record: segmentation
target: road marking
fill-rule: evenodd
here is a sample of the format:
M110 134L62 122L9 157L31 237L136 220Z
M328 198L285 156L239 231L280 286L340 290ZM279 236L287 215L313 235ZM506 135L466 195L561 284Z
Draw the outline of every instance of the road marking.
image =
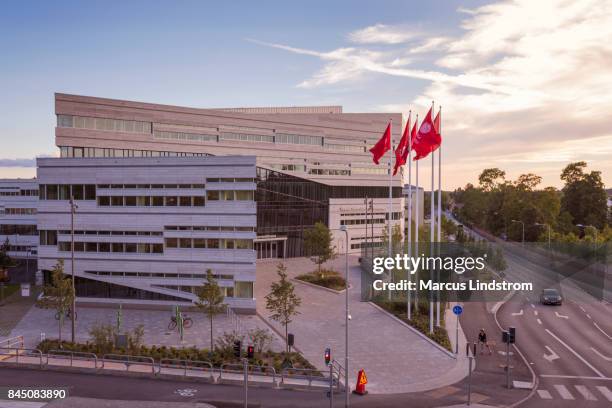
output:
M545 354L544 353L543 358L551 362L555 360L560 358L549 346L545 346L545 347L549 352L551 354Z
M537 316L538 316L538 311L536 310L534 310L534 315Z
M522 316L523 314L523 309L521 309L520 312L516 313L512 313L512 316Z
M592 319L590 315L588 314L586 314L587 318Z
M599 391L608 401L612 402L612 392L605 386L596 386L596 387Z
M557 384L553 385L553 386L561 396L563 399L568 400L573 400L575 399L571 393L569 391L564 385Z
M594 348L592 347L590 347L592 351L596 353L599 357L607 361L612 362L612 357L608 357L604 355Z
M537 320L538 324L542 325L542 321L538 318Z
M559 375L545 375L543 374L539 377L545 378L549 378L570 379L588 380L607 381L612 381L612 378L608 377L605 377L583 376Z
M593 371L597 375L602 378L606 377L592 365L585 359L574 350L548 329L544 330L548 333L560 343L565 347L573 354L578 358Z
M590 401L597 401L597 399L590 391L586 386L582 385L575 385L576 390L587 400Z
M559 314L559 312L555 311L556 316L560 318L568 319L569 318L568 316Z
M608 339L612 340L612 336L608 335L602 328L600 328L596 322L593 322L593 323L597 329L601 331L607 338L608 336Z
M586 313L586 311L584 307L583 306L579 306L579 307L582 311Z
M535 305L532 303L531 302L530 306L535 309Z
M546 390L537 390L538 393L541 399L552 399L552 397L550 393Z
M498 350L498 353L503 356L506 356L506 352L501 350ZM512 356L515 354L512 352L507 353L510 355L508 356Z

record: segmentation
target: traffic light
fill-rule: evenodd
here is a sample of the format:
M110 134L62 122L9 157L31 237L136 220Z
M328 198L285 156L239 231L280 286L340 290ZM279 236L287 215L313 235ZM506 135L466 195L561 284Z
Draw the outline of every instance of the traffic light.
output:
M249 345L247 348L247 357L250 359L254 358L254 347L253 345Z
M509 327L508 332L508 340L511 344L515 343L516 335L516 331L515 327Z
M294 334L290 333L288 335L288 346L290 347L294 346Z
M241 357L241 342L240 340L236 340L235 339L233 348L235 357Z
M325 364L328 365L330 364L331 360L331 350L330 348L326 348L325 351Z

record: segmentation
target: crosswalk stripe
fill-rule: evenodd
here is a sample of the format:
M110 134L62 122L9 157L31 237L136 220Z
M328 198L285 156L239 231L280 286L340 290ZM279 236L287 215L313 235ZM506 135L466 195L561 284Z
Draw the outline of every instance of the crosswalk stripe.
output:
M612 391L611 391L605 386L596 386L596 387L599 391L608 401L612 402Z
M539 395L541 399L552 399L552 397L550 393L546 390L537 390L538 394Z
M554 387L564 400L573 400L575 399L571 393L569 391L564 385L556 384L555 383Z
M597 399L586 386L582 385L575 385L576 390L587 400L592 401L597 401Z

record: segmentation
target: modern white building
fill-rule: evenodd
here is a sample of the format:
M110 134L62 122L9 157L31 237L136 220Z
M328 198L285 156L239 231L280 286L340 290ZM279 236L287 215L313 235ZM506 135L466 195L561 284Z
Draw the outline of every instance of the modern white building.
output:
M254 156L204 157L96 158L41 158L37 160L40 197L38 208L38 226L40 238L38 253L38 266L44 281L48 281L53 267L61 258L65 261L65 273L72 274L71 251L71 196L74 200L74 269L78 302L83 303L132 303L152 305L189 304L196 299L195 287L202 285L207 269L211 270L225 294L226 303L236 310L252 314L255 310L254 289L256 253L253 248L256 223L256 205L254 200L256 169Z

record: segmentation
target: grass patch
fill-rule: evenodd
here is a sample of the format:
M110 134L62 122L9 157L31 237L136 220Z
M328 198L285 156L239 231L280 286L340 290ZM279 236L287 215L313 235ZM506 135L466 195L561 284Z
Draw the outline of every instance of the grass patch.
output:
M96 354L100 359L105 354L113 354L139 356L152 357L157 363L162 359L177 359L195 361L210 361L214 367L218 367L222 364L242 364L240 358L235 357L232 348L217 349L211 354L207 348L199 349L195 347L181 348L162 346L141 346L129 349L117 348L102 348L90 342L84 343L73 343L66 341L62 341L46 339L38 344L36 348L45 353L51 350L60 350L91 353ZM313 365L300 354L296 352L287 353L283 352L264 351L260 353L255 352L254 358L250 359L250 364L273 367L279 374L283 368L283 363L287 360L291 362L293 368L316 369Z
M440 304L441 310L441 327L434 327L433 333L429 334L429 302L419 302L418 312L413 307L411 320L407 320L407 306L405 301L375 301L376 304L416 329L423 334L434 341L447 350L452 352L452 348L447 331L444 327L444 312L446 304L444 303Z
M316 271L310 273L299 275L296 279L313 284L327 288L339 291L345 289L346 285L346 282L343 276L341 276L338 272L331 270L321 270L320 273Z

